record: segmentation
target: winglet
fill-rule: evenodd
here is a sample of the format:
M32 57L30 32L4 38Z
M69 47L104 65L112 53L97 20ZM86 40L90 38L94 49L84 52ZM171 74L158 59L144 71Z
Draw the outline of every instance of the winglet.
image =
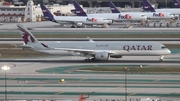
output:
M149 2L150 1L144 0L143 1L143 10L153 12L157 12L155 10Z
M114 13L120 13L120 12L114 4L110 1L108 3L110 8L113 14Z

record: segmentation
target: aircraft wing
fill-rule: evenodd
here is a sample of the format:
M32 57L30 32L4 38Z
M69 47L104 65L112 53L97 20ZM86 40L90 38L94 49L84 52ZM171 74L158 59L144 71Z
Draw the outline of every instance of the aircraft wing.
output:
M56 20L59 22L67 22L72 24L83 23L82 21L76 21L64 20Z
M54 48L52 49L58 50L62 50L72 52L77 52L85 54L91 54L91 55L96 53L99 52L108 52L109 54L113 54L114 52L113 51L105 50L95 50L81 49L77 49L63 48Z

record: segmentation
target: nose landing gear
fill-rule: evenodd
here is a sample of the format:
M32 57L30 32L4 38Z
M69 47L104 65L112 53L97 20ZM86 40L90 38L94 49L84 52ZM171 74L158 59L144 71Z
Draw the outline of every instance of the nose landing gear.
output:
M162 62L164 57L165 56L160 56L160 57L159 61Z

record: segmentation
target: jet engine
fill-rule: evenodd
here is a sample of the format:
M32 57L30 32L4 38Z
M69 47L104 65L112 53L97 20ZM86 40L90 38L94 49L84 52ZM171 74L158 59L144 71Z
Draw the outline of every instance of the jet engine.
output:
M109 53L105 52L99 52L95 54L95 59L98 60L108 60L109 58Z
M78 27L82 27L83 25L83 23L78 23L76 24Z
M113 20L108 20L108 25L109 25L113 24Z

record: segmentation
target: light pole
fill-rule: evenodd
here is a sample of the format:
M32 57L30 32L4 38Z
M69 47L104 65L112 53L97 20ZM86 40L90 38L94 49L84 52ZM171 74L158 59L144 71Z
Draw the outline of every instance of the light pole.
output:
M22 77L20 78L22 79L17 82L20 83L21 83L22 89L22 101L23 101L23 90L24 92L23 85L24 83L28 83L27 82L25 79L24 81Z
M124 68L125 76L125 101L127 101L127 72L129 71L128 67L126 67Z
M3 66L2 69L3 70L5 71L5 101L7 101L7 93L6 80L6 71L7 71L11 68L7 66Z

